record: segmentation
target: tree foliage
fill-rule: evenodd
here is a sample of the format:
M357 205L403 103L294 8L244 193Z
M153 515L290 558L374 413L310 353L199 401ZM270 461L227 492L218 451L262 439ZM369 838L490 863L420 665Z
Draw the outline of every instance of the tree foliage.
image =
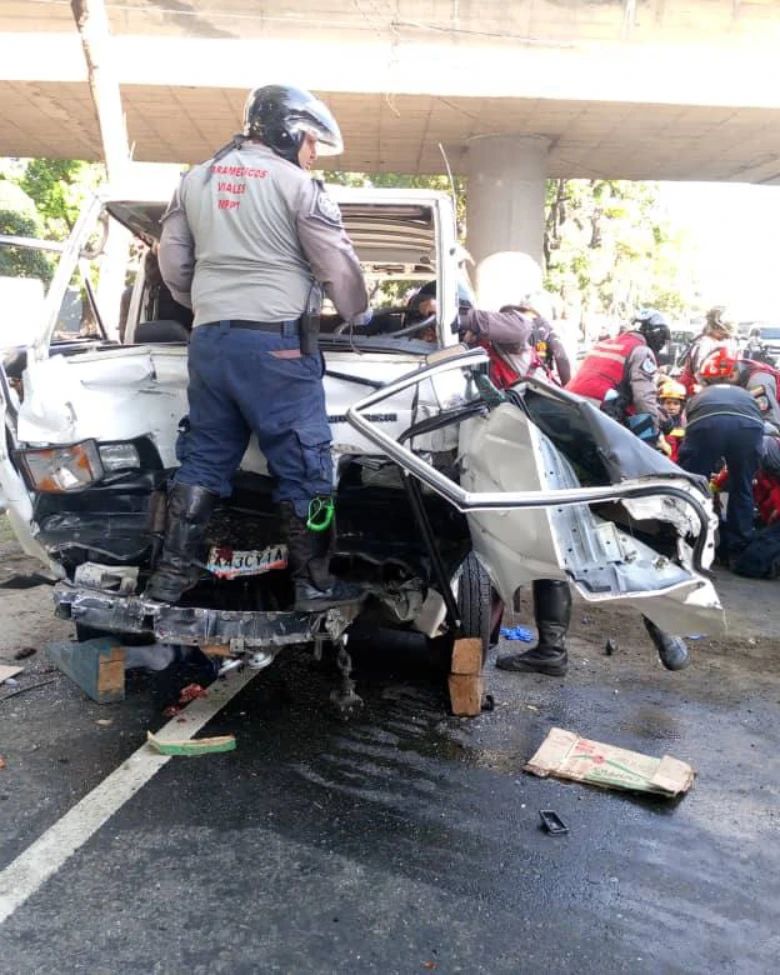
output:
M0 276L38 278L48 285L53 273L53 268L46 254L42 251L12 246L1 246L0 251ZM38 228L35 220L17 212L0 209L0 234L34 238L38 236Z
M47 237L64 239L73 228L82 204L89 191L95 187L102 176L103 166L76 160L37 158L28 161L22 174L18 179L18 184L34 202L43 222Z
M0 234L60 240L68 236L74 225L84 199L102 178L103 169L101 165L75 160L38 158L29 160L11 159L0 161ZM0 250L0 274L7 276L37 277L48 284L53 273L53 262L47 253L19 247L2 246Z
M567 305L623 319L640 305L652 305L674 315L689 311L696 302L696 283L684 234L674 228L669 216L659 204L656 183L617 180L548 180L544 253L547 289L559 295Z
M41 236L41 223L32 200L13 182L0 178L0 234L22 237L37 238ZM53 272L52 265L47 255L43 252L21 247L3 245L0 249L0 276L40 278L46 285L50 280Z

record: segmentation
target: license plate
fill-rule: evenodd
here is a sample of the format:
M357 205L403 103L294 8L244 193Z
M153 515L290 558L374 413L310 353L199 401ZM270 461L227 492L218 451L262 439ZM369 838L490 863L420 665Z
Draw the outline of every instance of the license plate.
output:
M208 570L217 577L227 579L263 574L272 570L283 569L287 568L287 547L283 545L274 545L261 550L253 550L241 551L223 547L213 547L210 552L207 564Z

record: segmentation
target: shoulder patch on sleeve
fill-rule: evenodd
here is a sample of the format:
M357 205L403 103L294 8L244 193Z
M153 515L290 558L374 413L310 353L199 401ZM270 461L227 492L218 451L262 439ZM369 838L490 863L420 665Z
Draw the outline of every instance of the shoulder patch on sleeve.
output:
M648 376L653 376L657 371L657 366L656 362L652 356L647 356L641 364L640 368L643 373Z
M340 209L338 205L322 186L321 184L317 183L317 188L312 203L310 215L326 222L334 226L340 226L342 222L342 218Z

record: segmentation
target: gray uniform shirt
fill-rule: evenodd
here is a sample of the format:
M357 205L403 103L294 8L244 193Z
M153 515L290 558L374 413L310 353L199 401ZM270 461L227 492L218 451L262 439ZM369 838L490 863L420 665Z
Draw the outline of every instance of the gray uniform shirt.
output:
M532 352L528 341L534 328L530 318L516 310L497 312L469 309L461 312L459 318L459 327L462 332L471 331L480 338L490 342L516 372L522 377L526 376L531 365Z
M196 166L185 174L162 221L159 261L163 278L176 300L194 309L194 326L215 320L238 319L276 322L297 319L305 310L313 280L320 282L342 318L352 320L367 310L368 299L361 268L343 225L338 206L306 171L278 156L261 143L247 142L218 159Z
M664 421L665 416L659 404L656 379L658 369L655 354L647 345L643 343L632 350L627 359L625 372L630 388L633 404L637 413L649 413L659 425Z

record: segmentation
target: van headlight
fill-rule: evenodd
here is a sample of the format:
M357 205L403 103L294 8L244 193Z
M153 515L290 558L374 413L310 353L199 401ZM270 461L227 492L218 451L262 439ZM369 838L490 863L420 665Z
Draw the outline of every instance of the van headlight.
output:
M101 444L98 449L103 468L108 472L142 467L139 452L134 443L126 442L122 443Z
M81 490L104 476L104 470L95 440L88 440L73 445L49 448L32 448L19 451L17 456L24 470L29 485L33 490L43 493L67 493Z

